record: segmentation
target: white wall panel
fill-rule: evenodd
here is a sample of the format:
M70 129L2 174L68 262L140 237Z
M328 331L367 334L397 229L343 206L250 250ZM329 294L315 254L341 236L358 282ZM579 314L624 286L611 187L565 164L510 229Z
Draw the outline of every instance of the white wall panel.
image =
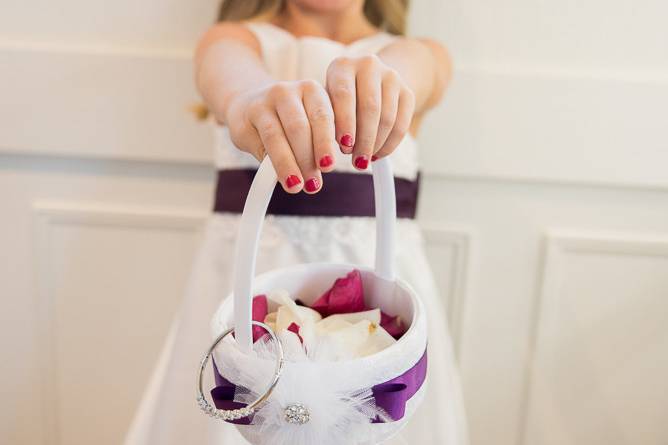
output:
M656 73L668 78L668 30L665 26L665 18L668 14L668 4L661 0L641 0L633 2L622 0L572 0L554 1L514 0L510 3L491 0L437 0L414 2L411 22L413 33L433 35L448 43L458 63L465 66L514 67L531 70L537 68L552 71L573 70L577 72L595 72Z
M660 0L643 0L635 2L602 0L543 2L516 0L509 3L486 0L450 0L446 1L413 2L412 33L434 37L448 45L453 57L455 68L454 78L445 103L429 115L420 138L423 147L422 158L431 171L451 177L498 178L517 180L617 184L667 187L668 175L662 165L668 164L668 146L663 136L668 109L668 28L664 25L668 4Z
M9 152L50 154L62 156L99 157L119 159L173 161L192 163L210 164L212 157L212 140L209 125L197 121L188 109L199 101L193 85L192 67L189 57L159 53L141 52L117 52L109 50L74 50L44 47L0 47L0 117L0 151Z
M441 224L422 223L423 227L427 253L442 300L447 312L448 321L455 351L459 351L462 318L466 307L467 288L470 271L472 234L465 228L445 227Z
M469 228L475 235L471 248L470 275L460 338L460 359L473 445L501 444L518 445L524 434L526 378L534 330L535 314L542 273L542 239L547 226L574 227L591 234L622 233L668 236L668 196L665 191L550 184L434 177L427 176L419 218L440 227L457 226ZM668 293L668 288L654 280L651 285L658 292ZM646 340L652 347L661 346L661 337ZM614 373L614 369L603 369L602 373ZM602 400L600 409L607 408ZM606 445L593 442L587 445Z
M111 1L99 0L68 0L57 2L45 0L3 0L0 18L0 42L21 42L33 44L54 44L80 46L108 46L124 48L146 48L176 50L189 52L198 36L202 33L207 25L213 22L219 2L215 0L208 0L193 2L174 0L146 0L139 2L124 0Z
M52 352L43 342L53 333L48 323L56 316L55 307L44 306L44 302L64 302L62 317L67 323L66 329L74 329L82 312L75 304L82 303L90 323L98 324L113 331L121 317L128 317L128 328L136 332L143 303L153 305L155 297L164 294L166 306L146 328L153 342L164 336L189 268L188 238L194 243L193 222L206 214L211 202L211 168L159 163L89 160L0 154L0 200L2 204L0 234L0 340L3 357L0 386L3 402L0 406L0 442L12 444L40 444L60 438L59 423L50 414L62 411L60 401L45 403L45 393L61 394L61 379L45 387L53 367L44 364L45 354ZM111 402L128 403L130 397L138 398L142 382L121 371L117 378L128 377L128 385L138 385L126 393L112 394ZM117 416L102 419L115 429L108 437L119 438L127 428L118 419L130 417L129 411L117 411ZM96 290L94 281L106 272L125 277L112 287ZM99 331L88 336L67 331L75 340L67 344L79 348L87 338L91 340L89 346L94 349ZM155 353L155 347L140 340L130 343L140 347L127 352L131 356ZM154 268L143 278L136 276L141 266L151 264L170 269L159 274ZM76 398L90 396L67 387L69 398L61 403L70 406ZM96 311L95 305L99 295L99 305L119 304L106 312ZM149 356L140 364L143 377L148 377ZM63 366L73 366L71 354ZM65 380L68 369L62 368L60 374ZM116 290L123 293L120 297L108 294ZM71 429L72 418L69 410L68 424ZM131 251L130 258L118 258ZM36 201L40 210L35 214ZM60 442L74 445L78 442Z
M516 69L506 72L469 69L456 72L447 101L426 122L422 140L425 164L432 173L448 176L480 178L499 178L511 180L659 187L668 188L668 141L660 135L666 127L668 112L668 80L624 79L606 76L574 75L566 73L540 73Z
M169 214L148 209L93 208L79 205L41 203L36 206L37 223L38 283L40 291L37 298L38 322L42 332L39 373L43 380L43 399L35 413L44 423L44 443L50 445L96 443L112 445L120 443L155 364L165 338L165 334L180 302L203 216L191 214Z
M634 234L618 235L611 239L598 234L554 234L548 237L544 274L531 376L524 443L534 445L583 444L629 445L633 444L660 445L668 442L668 431L665 427L665 408L668 404L668 330L668 238Z

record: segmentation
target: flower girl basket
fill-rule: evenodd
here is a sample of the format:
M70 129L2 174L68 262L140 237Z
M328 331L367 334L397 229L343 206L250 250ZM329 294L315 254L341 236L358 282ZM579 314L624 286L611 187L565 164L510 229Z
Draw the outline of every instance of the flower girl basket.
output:
M215 341L202 361L197 382L197 398L201 408L212 417L235 424L242 435L252 444L290 445L368 445L379 444L396 435L415 411L425 394L427 327L423 305L410 286L396 277L394 268L396 211L394 180L388 159L381 159L372 164L376 214L376 256L374 269L351 264L314 263L294 266L254 276L259 237L268 205L277 181L276 174L267 157L261 164L250 189L240 221L236 251L233 294L222 302L213 319L212 326ZM409 327L396 343L372 355L341 361L320 361L312 358L296 361L284 357L279 335L262 323L252 320L252 300L254 295L270 293L278 289L287 290L291 298L309 304L326 290L336 279L356 268L361 272L366 305L399 316ZM203 391L203 373L212 355L217 386L211 393L216 407L207 401ZM269 334L253 345L253 329L260 329Z

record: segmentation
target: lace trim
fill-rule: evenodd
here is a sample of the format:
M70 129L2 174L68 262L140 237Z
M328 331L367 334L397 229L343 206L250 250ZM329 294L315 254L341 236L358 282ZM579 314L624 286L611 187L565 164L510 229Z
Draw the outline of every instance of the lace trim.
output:
M267 215L260 239L260 248L276 248L287 242L294 246L313 248L319 246L326 248L333 244L358 247L365 246L372 248L375 243L375 219L363 217L312 217ZM238 214L217 213L211 216L208 226L207 231L232 242L236 239L240 218ZM400 219L397 223L397 240L402 241L397 243L397 249L399 253L405 248L413 248L417 245L423 245L423 238L419 227L415 221Z

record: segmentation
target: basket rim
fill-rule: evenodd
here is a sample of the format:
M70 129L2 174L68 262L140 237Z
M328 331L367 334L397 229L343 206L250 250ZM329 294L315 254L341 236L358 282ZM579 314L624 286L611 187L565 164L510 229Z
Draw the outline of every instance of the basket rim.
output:
M335 361L312 363L317 366L326 363L331 366L346 365L354 365L363 366L367 364L376 363L381 359L393 354L396 348L405 344L413 337L417 335L418 321L426 325L426 313L422 302L412 286L399 277L395 277L393 281L407 291L414 303L413 318L407 331L391 346L368 356ZM315 262L291 265L275 269L256 275L252 280L262 279L290 271L297 271L301 269L314 267L323 268L340 268L355 269L376 275L376 270L370 267L347 263L327 262ZM230 326L221 318L228 306L233 309L233 292L232 290L219 306L214 315L214 330L218 331L220 326ZM422 347L416 353L416 363L425 351L427 343L427 330L425 326L425 336ZM286 366L296 363L303 366L302 362L285 361ZM407 369L414 364L407 364Z

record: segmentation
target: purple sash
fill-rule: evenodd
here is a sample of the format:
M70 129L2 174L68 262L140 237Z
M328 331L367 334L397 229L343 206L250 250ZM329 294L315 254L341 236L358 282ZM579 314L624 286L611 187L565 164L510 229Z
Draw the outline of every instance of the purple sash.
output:
M272 196L267 213L277 215L318 216L339 217L343 216L364 217L371 217L375 216L373 181L371 174L362 174L341 172L324 173L324 186L316 195L309 195L305 193L289 194L277 185ZM253 179L256 173L255 169L226 169L218 172L214 209L215 212L241 213ZM397 217L415 219L419 189L419 175L415 181L395 177L395 188L397 204Z
M372 393L377 407L381 409L394 421L404 418L406 404L417 392L421 387L426 379L427 367L427 350L416 364L401 375L372 387ZM233 401L238 387L223 377L218 371L214 362L213 366L216 384L217 386L210 392L215 405L219 409L229 410L243 408L246 404ZM252 416L240 419L227 421L239 425L248 425L252 423ZM369 419L370 423L386 423L380 416Z

